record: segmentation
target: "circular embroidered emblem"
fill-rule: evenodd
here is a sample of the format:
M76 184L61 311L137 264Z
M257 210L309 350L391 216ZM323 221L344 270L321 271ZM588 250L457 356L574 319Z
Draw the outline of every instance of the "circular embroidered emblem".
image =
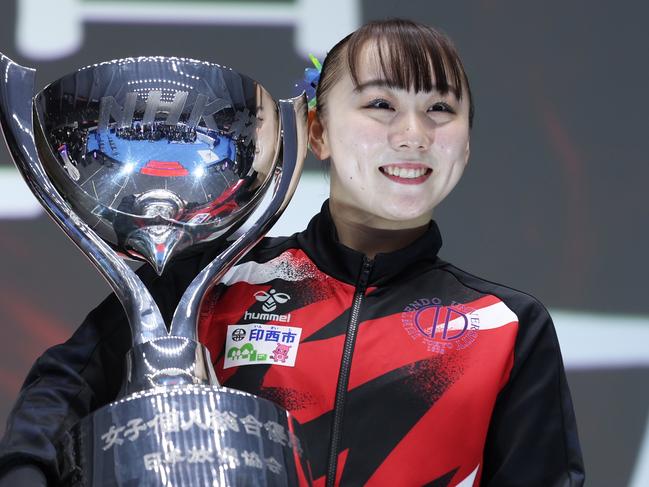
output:
M430 352L444 353L448 350L457 350L466 348L474 342L478 335L480 323L477 311L461 303L454 302L449 305L443 305L439 298L422 298L414 301L404 308L401 318L404 329L413 340L424 342Z

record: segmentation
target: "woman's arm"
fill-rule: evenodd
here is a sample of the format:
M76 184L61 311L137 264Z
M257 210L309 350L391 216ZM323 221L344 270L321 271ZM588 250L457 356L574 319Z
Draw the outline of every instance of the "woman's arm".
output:
M584 482L584 470L575 417L554 325L547 311L537 302L527 304L519 315L521 319L514 357L514 363L508 384L500 393L493 413L485 449L482 485L503 487L512 486L566 486L582 486Z
M111 295L98 307L92 311L68 341L49 349L35 362L26 379L17 401L9 415L5 435L0 444L0 471L5 471L13 466L27 463L36 465L43 470L48 479L55 479L59 477L55 444L60 435L89 413L114 399L120 387L124 368L124 357L131 344L130 331L123 310L115 296Z

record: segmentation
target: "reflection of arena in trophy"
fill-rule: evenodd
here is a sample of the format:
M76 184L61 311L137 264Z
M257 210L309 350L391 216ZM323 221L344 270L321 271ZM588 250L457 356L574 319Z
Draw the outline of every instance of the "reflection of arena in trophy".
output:
M48 86L36 99L36 109L48 150L41 150L46 169L60 191L96 232L120 251L147 260L160 272L170 257L190 246L214 239L235 228L230 223L250 213L258 202L277 158L280 136L277 103L258 83L228 69L207 63L181 59L137 58L104 63L81 70ZM162 188L179 211L173 212L141 212L133 202ZM141 245L142 228L155 225L156 245ZM168 226L169 240L161 239L161 226Z

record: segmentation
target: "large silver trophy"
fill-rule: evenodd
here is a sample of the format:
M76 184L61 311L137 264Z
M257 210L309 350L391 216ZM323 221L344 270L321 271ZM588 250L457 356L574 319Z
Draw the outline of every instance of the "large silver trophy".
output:
M280 215L295 189L306 152L306 98L276 101L254 80L219 65L187 59L152 57L122 59L89 66L53 82L34 97L34 71L1 56L0 115L5 138L20 172L47 211L107 279L126 311L133 337L120 398L84 419L65 436L62 468L68 484L137 486L148 485L287 485L310 484L310 473L297 424L284 409L266 400L218 385L207 349L197 341L197 320L203 296L245 252L260 239ZM148 262L160 274L172 257L200 246L218 244L224 250L189 284L168 328L155 302L141 281L118 254Z

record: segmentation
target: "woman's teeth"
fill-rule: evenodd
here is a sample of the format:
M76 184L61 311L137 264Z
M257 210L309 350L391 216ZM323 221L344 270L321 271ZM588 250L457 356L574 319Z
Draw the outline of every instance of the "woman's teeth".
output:
M394 166L387 166L383 168L384 172L392 176L408 179L413 179L418 178L424 175L429 170L426 168L402 168Z

